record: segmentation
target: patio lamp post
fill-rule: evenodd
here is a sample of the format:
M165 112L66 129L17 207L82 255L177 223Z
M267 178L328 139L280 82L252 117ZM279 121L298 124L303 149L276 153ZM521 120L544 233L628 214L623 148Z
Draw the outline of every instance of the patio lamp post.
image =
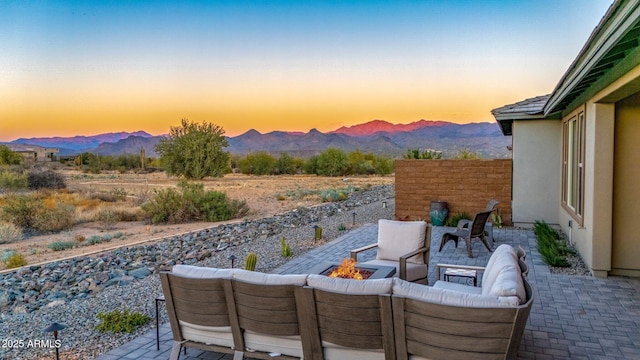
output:
M58 335L58 331L65 329L67 325L56 323L58 322L53 322L51 325L47 326L44 330L44 332L53 332L54 336L54 343L56 355L56 360L59 360L59 356Z
M237 258L236 256L232 254L232 255L229 256L228 259L229 260L231 261L231 267L233 270L234 266L234 263Z

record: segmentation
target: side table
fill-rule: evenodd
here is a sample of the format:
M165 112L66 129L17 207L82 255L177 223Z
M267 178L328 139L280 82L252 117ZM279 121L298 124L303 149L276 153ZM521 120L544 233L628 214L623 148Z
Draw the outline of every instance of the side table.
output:
M444 280L448 282L453 277L461 277L466 278L473 281L473 286L477 286L477 270L462 269L452 268L447 268L444 273Z

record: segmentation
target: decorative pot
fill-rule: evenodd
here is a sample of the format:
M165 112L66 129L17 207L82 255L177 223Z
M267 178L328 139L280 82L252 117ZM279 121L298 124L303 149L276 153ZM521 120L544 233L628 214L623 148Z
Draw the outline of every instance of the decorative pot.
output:
M447 202L439 201L432 201L430 208L430 214L431 222L433 226L443 226L448 215L448 211Z

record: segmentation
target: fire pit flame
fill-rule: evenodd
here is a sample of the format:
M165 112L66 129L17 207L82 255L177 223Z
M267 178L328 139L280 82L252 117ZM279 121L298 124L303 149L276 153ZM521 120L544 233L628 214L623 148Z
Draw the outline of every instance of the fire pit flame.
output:
M345 258L338 267L333 270L328 276L332 278L337 278L335 277L351 279L363 280L363 276L361 275L360 270L356 268L357 262L350 258Z

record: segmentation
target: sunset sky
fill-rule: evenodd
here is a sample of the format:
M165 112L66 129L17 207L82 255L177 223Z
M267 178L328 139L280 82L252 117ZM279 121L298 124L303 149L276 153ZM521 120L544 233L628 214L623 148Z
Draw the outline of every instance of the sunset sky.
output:
M612 0L458 1L147 1L34 1L0 0L0 141L10 141L20 137L90 135L107 132L144 130L155 135L169 132L169 127L179 125L181 118L217 123L232 137L253 128L263 133L274 130L305 131L314 128L324 131L377 119L404 124L422 119L467 122L494 121L489 110L527 98L551 92L610 5Z

